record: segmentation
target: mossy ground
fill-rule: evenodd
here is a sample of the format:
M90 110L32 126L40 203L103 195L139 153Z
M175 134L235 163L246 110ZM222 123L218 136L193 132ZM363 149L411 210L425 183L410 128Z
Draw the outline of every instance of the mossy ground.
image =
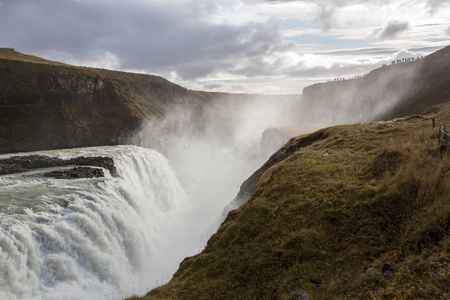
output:
M450 293L450 156L441 157L437 149L437 128L432 128L432 116L439 123L450 122L450 106L446 106L436 115L399 119L394 121L331 127L323 132L321 141L299 151L270 168L259 180L256 191L247 203L237 210L231 212L218 231L208 242L202 253L185 259L171 281L167 284L151 291L146 297L134 299L296 299L301 293L307 293L311 299L449 299ZM395 272L383 271L382 266L388 261L396 264ZM296 141L305 141L303 136L291 142L290 147L295 147Z

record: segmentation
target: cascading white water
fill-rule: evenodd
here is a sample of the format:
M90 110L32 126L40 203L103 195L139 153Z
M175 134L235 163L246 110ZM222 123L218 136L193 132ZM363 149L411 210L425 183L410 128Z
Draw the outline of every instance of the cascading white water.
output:
M237 194L241 183L267 159L267 154L260 150L260 140L265 128L282 124L287 120L278 102L266 106L252 102L239 109L241 115L247 117L239 121L233 120L224 130L221 118L217 124L215 115L205 117L207 131L202 135L197 134L192 118L183 119L187 112L175 112L166 116L167 128L172 128L171 123L181 119L179 132L154 132L158 125L150 122L137 136L136 143L151 146L155 141L164 140L167 159L156 151L134 146L100 147L46 151L25 154L39 154L67 159L79 156L108 156L114 159L119 177L113 177L108 173L106 178L66 180L44 178L43 173L50 170L37 170L20 174L0 176L0 299L121 299L133 295L144 295L148 290L168 281L185 257L198 253L218 227L223 210Z
M104 179L89 179L63 180L44 178L41 171L37 171L0 177L0 299L119 299L135 294L143 294L162 280L167 280L176 269L178 264L192 249L181 249L171 242L172 237L178 244L189 237L182 222L177 222L186 205L186 195L168 161L156 151L133 146L116 146L41 152L37 154L66 158L78 156L109 156L114 158L119 177L112 177L108 174Z

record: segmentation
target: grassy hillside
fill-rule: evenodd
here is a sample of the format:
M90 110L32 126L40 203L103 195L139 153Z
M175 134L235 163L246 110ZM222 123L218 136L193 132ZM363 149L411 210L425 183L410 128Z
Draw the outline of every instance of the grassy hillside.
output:
M331 127L306 136L294 138L262 167L253 183L254 192L247 203L230 213L218 231L208 242L202 253L185 259L170 282L150 292L146 297L137 299L305 299L306 294L313 299L449 299L450 292L450 156L441 156L438 149L437 128L432 128L432 117L438 124L450 123L450 104L445 104L436 114L398 119L393 121Z
M0 59L12 60L24 62L53 65L58 66L65 66L67 67L71 65L69 65L58 62L48 60L35 56L25 54L15 51L15 49L11 48L0 48Z
M450 101L450 46L418 60L403 62L373 70L365 76L357 79L314 84L305 88L303 92L304 100L302 109L309 109L305 122L339 124L383 120L387 120L392 118L425 113L430 107Z

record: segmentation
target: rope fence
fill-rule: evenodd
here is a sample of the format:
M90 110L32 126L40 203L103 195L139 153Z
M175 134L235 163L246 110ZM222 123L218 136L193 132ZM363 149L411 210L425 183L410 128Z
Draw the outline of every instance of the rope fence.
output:
M439 128L439 141L440 145L446 145L446 146L450 145L450 138L449 134L446 129L446 125L444 125Z

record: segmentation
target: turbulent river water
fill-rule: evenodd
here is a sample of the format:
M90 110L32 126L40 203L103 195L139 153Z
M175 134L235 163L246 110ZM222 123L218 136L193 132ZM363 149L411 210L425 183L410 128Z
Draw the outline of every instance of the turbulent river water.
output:
M46 178L42 176L48 169L10 175L0 176L0 299L122 299L127 296L143 294L151 288L168 280L184 257L194 254L212 232L202 233L200 239L193 237L200 218L191 222L198 214L192 213L192 202L196 197L189 197L177 174L163 155L153 150L132 146L115 146L38 152L32 153L63 158L82 156L108 156L113 158L118 172L118 177L113 177L106 171L106 178L66 180Z

